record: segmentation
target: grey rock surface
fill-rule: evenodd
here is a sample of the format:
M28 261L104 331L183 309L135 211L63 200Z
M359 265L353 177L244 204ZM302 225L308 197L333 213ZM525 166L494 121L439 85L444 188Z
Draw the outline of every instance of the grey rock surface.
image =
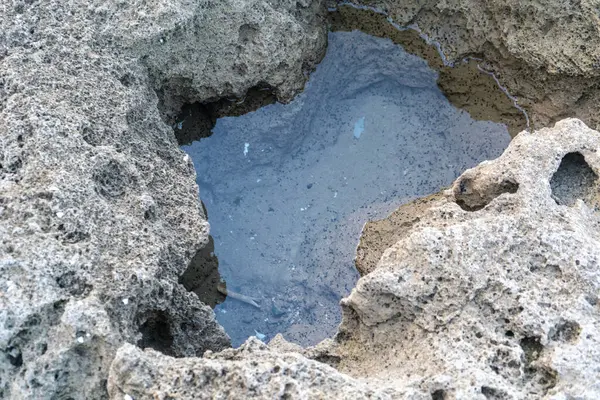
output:
M412 391L402 391L354 379L340 373L328 365L308 359L299 353L274 351L255 338L251 338L237 349L231 349L215 354L208 354L201 358L174 359L152 350L143 351L134 346L126 345L120 348L111 366L108 384L111 399L124 399L126 395L138 400L174 397L180 399L213 399L217 398L240 399L401 399L425 400L431 397Z
M105 398L108 367L118 346L125 342L156 348L173 356L192 356L227 347L230 340L214 319L214 312L176 282L196 250L207 242L208 226L199 204L193 165L177 145L173 132L159 116L157 91L174 90L174 82L183 82L192 91L187 100L206 101L211 97L242 93L264 79L285 100L304 83L303 69L319 58L325 43L324 27L317 21L319 2L303 1L180 1L165 2L63 1L36 2L17 1L4 4L0 13L0 228L0 398ZM244 75L233 69L235 62L255 60Z

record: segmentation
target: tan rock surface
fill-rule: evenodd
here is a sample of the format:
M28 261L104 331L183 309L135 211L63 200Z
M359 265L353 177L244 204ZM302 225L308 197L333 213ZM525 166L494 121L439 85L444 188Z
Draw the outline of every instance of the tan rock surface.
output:
M339 370L353 376L380 379L403 388L412 387L431 392L443 391L445 398L599 398L600 392L598 382L600 359L600 310L598 304L600 257L600 218L595 204L598 187L600 135L577 120L563 120L553 128L518 135L502 156L465 172L447 193L447 199L421 214L420 219L398 242L386 250L376 269L361 278L349 297L343 300L344 315L335 352L340 359Z

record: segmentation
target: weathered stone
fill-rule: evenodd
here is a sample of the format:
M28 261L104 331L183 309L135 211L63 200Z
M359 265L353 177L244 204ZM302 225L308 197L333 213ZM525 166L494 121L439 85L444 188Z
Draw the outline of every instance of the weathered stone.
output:
M369 377L430 392L442 391L447 398L599 398L600 388L596 383L600 364L600 311L597 300L600 251L600 216L597 212L595 197L585 197L580 193L598 193L598 182L589 178L600 171L600 133L589 129L578 119L560 121L554 128L519 134L502 156L465 172L446 193L446 198L419 214L419 218L383 256L376 269L360 279L350 296L342 301L344 313L335 353L340 360L338 369L355 377ZM584 197L567 205L558 204L551 184L564 162L573 158L572 153L581 158L575 167L592 173L563 175L560 190L562 198Z
M324 364L306 358L295 352L280 353L269 349L266 345L255 338L251 338L238 349L231 349L215 354L206 354L204 358L193 358L175 359L151 350L143 351L134 346L126 345L119 349L111 368L108 384L111 399L120 400L129 396L137 400L162 398L199 399L230 398L235 399L294 399L298 398L315 399L335 398L340 399L396 399L427 400L430 396L414 391L402 391L353 379Z
M319 20L320 1L172 1L168 2L60 1L7 3L0 14L0 260L0 398L61 398L90 399L105 398L108 367L118 346L126 342L154 348L175 356L192 356L229 346L229 339L214 318L212 311L177 282L195 252L208 241L208 225L199 204L194 168L188 158L179 148L172 129L159 117L157 89L162 94L176 92L188 101L214 101L221 96L240 95L260 82L268 83L283 101L290 98L306 79L304 73L322 54L326 40L324 24Z

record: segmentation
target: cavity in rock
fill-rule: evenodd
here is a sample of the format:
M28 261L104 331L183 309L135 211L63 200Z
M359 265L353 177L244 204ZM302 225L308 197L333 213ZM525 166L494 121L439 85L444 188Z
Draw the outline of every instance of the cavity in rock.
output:
M570 206L574 205L577 199L582 199L591 207L598 209L598 202L596 190L598 177L585 160L584 156L578 152L573 152L565 155L562 160L558 169L551 179L550 183L553 196L557 204Z

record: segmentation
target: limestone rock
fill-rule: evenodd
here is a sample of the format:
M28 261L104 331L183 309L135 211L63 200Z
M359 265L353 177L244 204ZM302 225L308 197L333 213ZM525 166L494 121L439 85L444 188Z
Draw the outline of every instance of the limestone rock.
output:
M516 137L502 156L466 171L446 194L446 198L419 215L419 219L398 242L386 250L376 268L360 279L349 297L342 301L344 313L335 351L340 360L338 369L353 376L378 379L405 389L411 387L447 398L516 399L549 398L599 398L598 378L600 369L600 308L598 302L600 261L600 217L597 206L600 134L588 128L579 120L569 119L531 134L524 131Z
M430 397L414 391L400 391L353 379L324 364L306 358L295 352L280 353L271 350L256 338L251 338L238 349L231 349L215 354L206 354L204 358L193 358L175 359L151 350L142 351L134 346L126 345L120 348L111 367L108 384L110 399L121 400L127 395L137 400L175 397L179 399L212 399L216 398L249 399L299 398L314 399L334 398L339 399L426 399Z
M172 129L160 118L156 90L175 89L175 81L190 89L189 100L203 101L222 96L241 93L264 80L285 100L306 80L302 71L321 55L325 42L324 25L318 21L320 1L203 1L135 2L77 1L16 1L5 4L0 15L0 231L0 398L50 398L105 399L108 368L118 346L125 342L151 347L176 356L198 356L208 349L219 350L229 345L229 338L215 321L213 311L176 282L195 252L208 241L208 225L199 204L194 168L189 159L179 148Z

